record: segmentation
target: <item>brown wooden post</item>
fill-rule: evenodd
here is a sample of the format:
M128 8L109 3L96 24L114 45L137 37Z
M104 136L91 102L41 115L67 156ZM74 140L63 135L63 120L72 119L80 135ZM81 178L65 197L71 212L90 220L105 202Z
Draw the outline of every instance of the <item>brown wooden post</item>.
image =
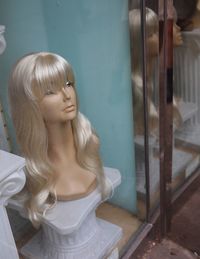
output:
M159 103L160 125L160 212L161 234L163 238L170 229L171 219L171 190L172 168L172 137L173 131L172 114L173 92L173 76L172 72L173 66L173 48L172 44L173 36L173 22L171 12L173 5L172 0L163 0L159 2L159 40L160 52L159 75Z

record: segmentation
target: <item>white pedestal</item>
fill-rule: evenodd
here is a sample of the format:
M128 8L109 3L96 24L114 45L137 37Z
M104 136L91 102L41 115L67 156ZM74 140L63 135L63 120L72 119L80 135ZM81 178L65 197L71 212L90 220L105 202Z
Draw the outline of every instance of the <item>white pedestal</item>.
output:
M113 224L97 218L95 212L96 208L101 202L101 195L98 189L97 189L90 194L88 196L78 200L70 201L59 201L54 208L48 210L44 218L43 217L42 227L39 233L35 236L22 248L21 252L26 258L37 259L101 259L109 255L120 239L122 234L121 228ZM121 177L118 170L109 168L104 169L107 181L111 184L113 189L119 185L121 181ZM22 207L14 201L11 201L12 206L21 211Z
M180 173L184 171L190 163L192 161L193 157L190 153L178 150L175 148L173 148L172 169L172 177L173 179L177 177ZM160 178L160 174L159 159L154 157L153 156L150 160L149 170L150 178L150 194L154 193L158 190L159 186ZM144 195L146 193L146 189L145 184L146 186L145 175L145 171L143 157L141 161L138 158L137 164L141 163L140 170L137 171L137 192Z
M5 207L7 204L8 199L20 191L23 187L25 183L25 177L24 173L22 169L25 164L25 160L20 157L1 150L0 151L0 249L1 255L0 253L0 258L11 259L15 259L19 258L14 239L12 233L8 218Z
M192 125L185 124L181 129L177 131L176 135L175 136L177 145L178 144L180 144L184 146L187 146L194 149L198 151L200 150L200 123L199 125L195 125L191 126Z
M184 102L182 101L178 103L178 107L180 111L183 122L184 122L190 119L194 116L195 116L198 111L198 107L197 104L190 102Z
M200 86L199 88L200 80L200 44L199 46L200 29L196 29L191 31L186 32L182 32L183 40L183 44L175 49L174 54L174 91L178 97L180 97L186 102L194 102L197 106L198 112L193 116L190 122L192 126L193 125L200 123Z
M23 255L27 258L42 259L76 259L80 258L85 259L101 259L108 255L114 247L121 237L121 230L119 227L108 222L97 218L94 210L86 219L78 230L70 234L66 235L60 235L47 225L43 225L42 229L21 251Z

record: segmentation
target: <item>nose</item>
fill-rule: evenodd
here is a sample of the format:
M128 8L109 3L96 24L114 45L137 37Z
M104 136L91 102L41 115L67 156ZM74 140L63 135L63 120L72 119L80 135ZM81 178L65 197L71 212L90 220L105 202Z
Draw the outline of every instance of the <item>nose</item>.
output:
M181 30L181 28L176 24L175 23L175 27L178 32L182 31Z
M62 88L63 97L64 101L71 98L70 91L69 93L69 89L65 88Z

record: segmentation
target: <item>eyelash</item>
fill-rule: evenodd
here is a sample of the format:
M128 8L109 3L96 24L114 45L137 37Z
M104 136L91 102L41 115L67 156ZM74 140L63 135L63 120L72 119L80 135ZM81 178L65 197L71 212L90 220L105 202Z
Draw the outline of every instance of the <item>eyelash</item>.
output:
M50 90L49 89L46 93L46 95L49 95L54 94L56 93Z
M65 85L66 88L73 87L73 82L69 81L67 81ZM49 89L46 93L46 95L56 94L57 93L50 90Z
M73 82L69 81L67 81L65 85L65 87L73 87Z
M50 90L49 89L46 93L46 95L49 95L54 94L56 93Z

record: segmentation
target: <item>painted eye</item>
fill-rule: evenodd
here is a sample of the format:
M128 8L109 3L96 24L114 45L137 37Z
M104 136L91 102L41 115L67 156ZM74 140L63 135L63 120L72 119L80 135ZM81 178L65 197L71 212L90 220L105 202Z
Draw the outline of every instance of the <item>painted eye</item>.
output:
M72 87L73 86L73 82L69 81L66 82L66 87Z
M46 90L48 91L44 94L46 95L50 95L55 94L55 92L51 90Z

